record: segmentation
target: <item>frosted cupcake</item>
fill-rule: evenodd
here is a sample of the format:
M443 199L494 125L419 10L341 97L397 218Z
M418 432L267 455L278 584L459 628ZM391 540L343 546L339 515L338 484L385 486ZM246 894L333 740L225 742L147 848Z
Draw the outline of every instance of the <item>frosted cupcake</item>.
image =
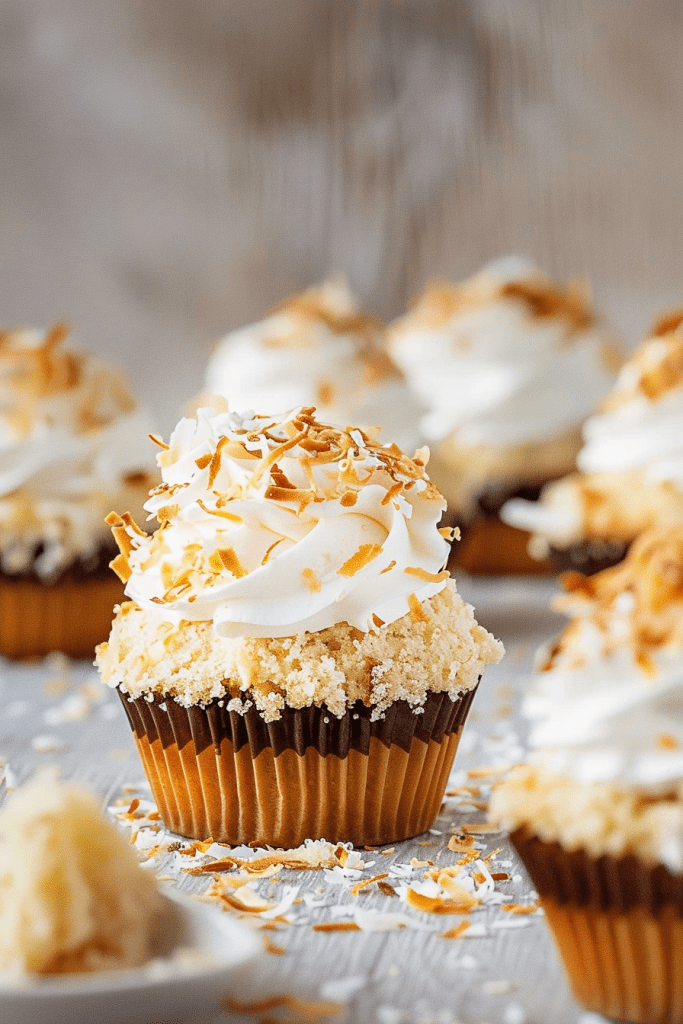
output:
M158 807L168 827L180 834L232 843L255 842L294 847L308 837L375 845L424 832L437 814L464 721L484 666L502 657L502 646L477 624L444 570L450 544L437 528L445 502L426 475L422 458L409 459L394 445L382 446L359 429L344 430L318 421L309 408L273 418L200 409L196 419L183 419L158 457L163 479L145 506L162 524L152 537L145 536L128 516L111 519L122 552L114 565L126 580L127 602L117 612L109 642L99 647L97 658L104 680L121 694Z
M530 550L537 558L545 558L551 548L562 564L589 571L622 557L629 543L644 530L683 522L683 310L664 317L621 370L614 389L602 405L600 412L587 420L584 429L584 445L576 460L579 471L545 487L537 504L517 499L508 503L500 513L507 523L533 531Z
M381 428L384 441L397 443L404 451L413 453L420 442L419 427L420 410L401 373L383 350L383 326L377 318L361 310L343 278L336 278L287 299L262 321L231 332L219 343L207 367L206 385L209 392L226 396L231 408L258 410L271 413L300 406L317 406L319 415L329 422Z
M68 348L63 343L68 331L58 324L46 333L19 328L0 333L0 622L0 653L14 657L41 655L55 649L74 656L92 656L95 645L107 635L114 603L121 598L120 585L107 566L115 550L103 519L114 503L138 509L157 474L145 437L150 428L146 415L138 410L120 374L98 360Z
M623 1020L646 1024L683 1022L680 969L683 952L683 526L642 535L632 546L625 561L590 578L568 574L564 607L574 618L545 656L525 709L533 721L530 764L514 770L492 798L491 815L512 832L512 840L525 863L540 897L575 993L586 1008Z
M455 553L459 563L469 568L496 571L535 568L525 551L526 536L501 525L496 515L504 500L514 494L535 495L545 482L571 471L580 445L580 423L614 382L616 351L611 333L599 322L584 286L573 282L562 288L521 258L510 258L491 263L478 274L457 286L441 281L430 282L406 315L389 327L388 346L391 357L404 371L413 391L428 410L422 421L423 433L432 450L431 471L435 483L447 498L450 516L460 525L471 527Z

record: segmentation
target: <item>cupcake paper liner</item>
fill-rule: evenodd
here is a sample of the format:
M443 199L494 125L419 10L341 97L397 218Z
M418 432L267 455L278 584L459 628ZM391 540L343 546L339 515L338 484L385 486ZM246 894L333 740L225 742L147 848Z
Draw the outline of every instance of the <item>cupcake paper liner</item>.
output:
M401 840L425 831L437 817L460 734L476 691L471 690L454 700L447 694L430 692L422 711L416 715L406 701L397 701L388 708L382 720L370 721L372 709L358 700L339 720L324 707L284 708L280 720L266 723L253 706L244 715L227 709L216 700L203 707L184 708L171 699L130 698L119 690L157 806L167 827L180 835L235 844L253 842L288 848L300 845L307 838L325 838L331 842L350 841L355 845L377 845Z
M536 575L547 575L553 572L551 562L534 560L528 553L527 548L531 533L508 525L494 515L480 512L471 524L461 526L462 540L452 546L449 564L452 569L463 569L475 575L511 575L515 574Z
M96 645L106 640L110 630L114 605L123 599L123 586L113 573L108 572L88 578L66 574L54 583L43 583L31 577L13 577L0 574L0 654L15 659L43 656L52 651L60 651L74 658L93 657Z
M589 1010L632 1024L683 1024L683 877L671 874L664 865L649 867L632 855L616 858L608 856L592 857L584 850L568 852L557 843L546 843L518 829L511 837L537 889L572 987L578 1000Z

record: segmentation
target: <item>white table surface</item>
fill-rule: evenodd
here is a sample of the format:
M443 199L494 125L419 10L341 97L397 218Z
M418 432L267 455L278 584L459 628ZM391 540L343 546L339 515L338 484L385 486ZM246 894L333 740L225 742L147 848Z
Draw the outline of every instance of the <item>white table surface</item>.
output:
M438 937L464 918L421 913L396 897L382 894L375 883L355 896L349 891L357 878L340 885L328 884L320 871L286 871L277 884L263 889L264 895L281 896L283 882L300 886L298 896L314 891L327 905L314 909L300 902L286 915L293 923L262 934L285 951L280 956L265 951L252 972L245 975L238 994L242 1002L285 993L312 1000L324 998L343 1005L336 1017L309 1016L308 1021L333 1020L371 1024L584 1024L600 1019L583 1013L570 994L541 913L517 918L493 905L476 911L469 920L486 934L450 940ZM56 764L65 778L82 781L101 795L104 806L149 793L128 723L117 696L99 684L92 665L54 657L29 665L0 662L0 753L8 763L5 786L20 784L40 768ZM508 652L501 664L487 669L464 732L450 785L462 785L467 768L508 764L522 760L524 725L514 712L528 679L535 648L559 630L562 620L547 609L556 585L550 580L514 578L505 580L460 578L459 591L475 605L478 619L504 641ZM460 855L446 850L448 838L459 825L483 820L484 812L457 806L458 798L449 798L435 825L442 835L426 835L397 845L390 857L367 851L361 880L387 870L395 888L404 881L391 875L396 865L406 865L412 857L450 866ZM335 920L333 908L344 904L406 915L423 928L406 927L391 931L315 932L312 923ZM487 851L502 848L493 865L513 859L513 866L501 868L519 879L497 883L497 890L522 903L530 902L531 886L503 834L481 836ZM201 1024L235 1021L293 1021L300 1019L284 1008L239 1015L221 1011ZM178 883L184 891L199 893L210 885L211 876L194 877L183 873ZM168 873L168 856L153 867L157 874ZM423 868L415 870L414 879L420 879Z

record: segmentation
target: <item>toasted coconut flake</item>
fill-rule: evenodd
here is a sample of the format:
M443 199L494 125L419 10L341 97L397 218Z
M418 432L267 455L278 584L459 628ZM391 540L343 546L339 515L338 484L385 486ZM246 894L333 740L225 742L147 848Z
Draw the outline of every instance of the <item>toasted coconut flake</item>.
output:
M390 896L396 896L396 891L393 886L389 883L385 881L378 881L377 885L379 890L385 895Z
M354 897L359 894L361 890L372 884L388 877L388 872L384 872L365 880L359 882L350 889L351 893Z
M348 850L341 846L334 847L329 843L321 841L317 842L307 841L303 846L290 850L278 850L250 859L241 858L228 855L224 858L206 863L193 869L189 873L196 874L220 872L237 868L256 874L273 865L279 865L291 870L319 870L325 868L330 869L339 863L344 864L348 858ZM359 867L363 867L363 862L359 861Z
M340 921L338 922L325 922L313 925L311 930L320 932L362 931L359 925L354 922L346 921Z
M404 485L400 480L391 486L382 499L381 504L382 506L386 505L403 490Z
M245 886L240 888L238 892L244 891L245 894L251 891L254 898L253 902L247 902L228 892L223 888L217 891L211 890L209 894L213 896L231 908L241 913L254 914L259 914L274 908L275 904L271 904L264 900L262 900L254 893Z
M148 436L154 443L164 450L169 450L169 445L165 443L161 437L155 434L150 433Z
M657 738L657 745L660 749L667 750L674 750L678 749L680 745L676 737L670 734L660 734Z
M233 548L226 549L218 549L216 553L218 554L224 568L228 570L236 578L241 578L247 575L247 571L242 564Z
M303 502L307 505L314 498L314 494L309 490L298 488L294 488L274 486L270 486L265 493L265 498L276 501Z
M312 568L304 568L302 571L303 578L311 593L319 593L322 588L322 583L319 577Z
M364 544L337 570L337 574L346 577L353 577L357 573L363 569L381 553L381 545L375 544Z
M469 914L474 906L478 905L479 901L475 899L473 904L471 894L466 894L468 899L463 901L451 899L443 899L437 896L431 897L418 892L409 886L406 892L406 903L423 912L440 915L452 914L457 915Z
M411 593L408 597L408 603L410 615L413 622L427 621L427 617L422 607L420 602L415 593Z
M126 557L123 553L119 553L109 564L110 567L124 584L128 582L132 574L132 571Z
M397 564L395 560L392 560L381 572L380 574L383 574L392 570L396 565Z
M464 920L459 924L443 933L440 933L438 937L445 939L450 939L452 940L459 939L470 926L470 921Z
M536 912L540 906L540 900L536 900L529 904L522 904L516 903L502 904L500 910L516 915L530 915Z
M284 955L286 951L285 948L272 942L267 935L263 935L262 938L264 951L273 955L279 956Z
M222 452L223 447L228 443L229 438L225 436L221 436L218 441L210 462L208 484L209 488L213 487L213 485L220 469L221 464Z
M458 883L453 876L453 869L446 869L438 872L437 884L448 893L451 898L456 902L472 909L480 904L480 900ZM482 874L482 878L479 884L486 880Z
M468 834L474 835L491 833L500 831L500 827L496 823L482 822L480 823L462 824L462 831Z
M178 514L180 506L177 504L171 504L173 505L163 506L157 510L156 517L160 523L166 520L170 520Z
M467 771L467 778L485 778L491 776L504 774L508 772L512 766L508 765L509 766L491 766L475 768Z
M258 1015L281 1007L290 1010L295 1018L297 1014L301 1020L312 1023L325 1017L336 1017L341 1015L344 1008L341 1004L329 1001L308 1001L289 994L282 994L266 998L262 1000L249 1003L240 1002L231 996L225 997L223 1003L228 1010L237 1013L249 1015Z
M201 499L197 499L197 503L202 510L208 514L220 517L237 524L243 523L242 517L234 513L228 512L222 509L211 509L207 507Z
M355 506L357 501L358 493L353 490L347 490L342 496L340 500L341 506L346 508Z
M450 837L446 848L451 852L468 852L474 844L474 837L472 836L461 837L461 836L454 835Z
M438 583L450 578L450 574L446 569L438 573L432 573L419 567L409 567L404 568L404 572L408 575L414 576L424 582L431 583Z
M200 470L202 470L207 467L211 463L212 459L212 453L206 453L205 455L201 456L195 460L195 463Z

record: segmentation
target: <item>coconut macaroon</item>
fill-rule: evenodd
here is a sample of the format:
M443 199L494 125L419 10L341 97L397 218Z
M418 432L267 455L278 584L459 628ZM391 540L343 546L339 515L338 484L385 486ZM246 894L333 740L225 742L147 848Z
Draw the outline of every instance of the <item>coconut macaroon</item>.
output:
M577 458L578 472L545 486L537 503L516 499L506 503L501 514L507 523L533 532L529 550L537 558L545 558L550 550L566 555L565 562L583 570L586 565L599 567L622 556L629 543L643 531L683 522L683 309L662 317L621 371L614 388L597 413L584 424L584 445Z
M388 327L388 349L393 359L404 371L411 387L428 410L422 421L424 436L432 448L431 475L446 497L453 522L474 527L454 555L469 568L503 569L529 566L523 536L501 526L496 515L505 499L516 493L535 494L544 483L571 471L581 442L580 424L613 383L619 357L613 334L597 317L585 285L575 281L561 287L524 259L512 257L491 263L473 277L456 285L442 280L430 282L406 314ZM474 526L493 535L481 543L475 537ZM495 545L496 559L490 557Z
M109 642L97 650L104 681L118 688L163 817L173 830L196 837L291 846L319 836L362 844L397 840L425 830L436 816L464 720L484 666L502 657L502 646L477 624L444 570L451 530L437 528L445 502L425 473L426 450L409 459L394 444L384 446L360 429L345 430L318 421L306 407L281 417L242 416L207 409L181 422L159 456L163 480L145 506L162 524L149 538L126 516L110 518L122 553L113 565L125 580L130 601L118 610Z
M538 890L578 998L591 1009L619 1019L637 1021L683 1021L683 1005L672 996L683 950L683 615L683 526L643 534L634 542L624 562L590 577L567 573L568 594L560 603L574 618L557 642L545 653L524 710L532 720L530 763L516 768L494 793L489 812L508 830ZM631 952L646 947L657 952L641 958Z
M52 777L42 777L12 794L0 813L0 971L11 974L51 974L121 969L141 966L151 958L162 918L164 902L150 873L142 870L129 843L110 822L101 817L97 798L78 785L61 783Z
M286 299L259 322L231 331L218 343L207 366L205 379L208 392L225 396L232 408L257 410L270 413L299 406L315 405L321 418L334 423L381 427L385 442L394 441L405 451L413 452L420 439L419 419L423 411L408 387L402 373L385 352L382 321L362 309L343 277L334 277Z

